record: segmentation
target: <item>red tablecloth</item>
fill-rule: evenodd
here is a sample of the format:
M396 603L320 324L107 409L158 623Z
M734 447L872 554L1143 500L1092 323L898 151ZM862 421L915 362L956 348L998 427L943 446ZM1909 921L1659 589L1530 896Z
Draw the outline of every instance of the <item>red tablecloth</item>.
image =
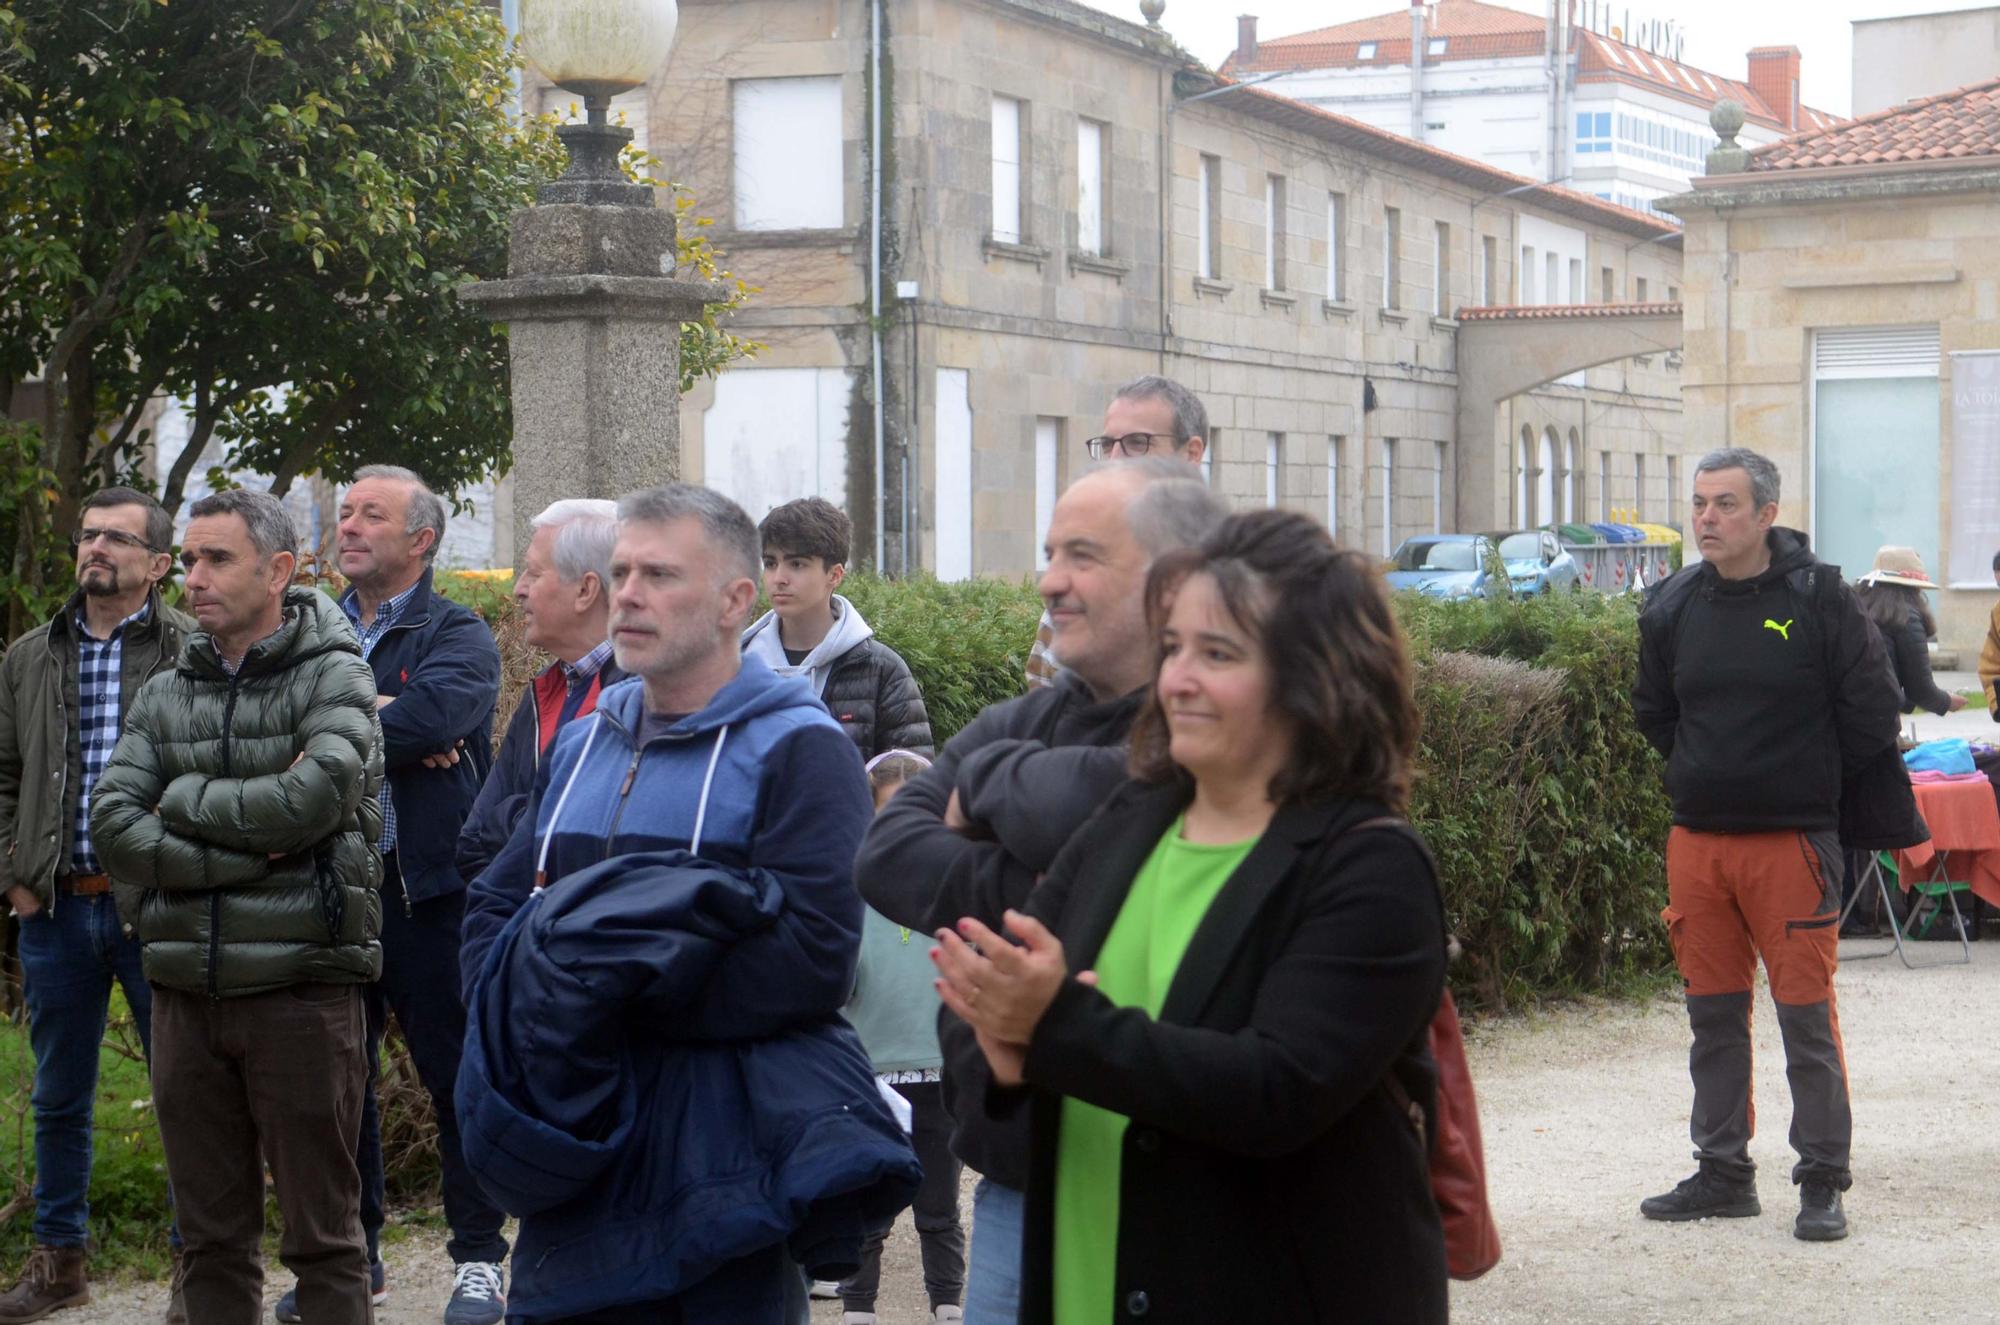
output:
M1930 877L1937 853L1949 853L1947 877L1969 882L1973 894L2000 908L2000 811L1991 782L1982 777L1958 781L1913 784L1917 807L1933 835L1931 841L1897 854L1903 888Z

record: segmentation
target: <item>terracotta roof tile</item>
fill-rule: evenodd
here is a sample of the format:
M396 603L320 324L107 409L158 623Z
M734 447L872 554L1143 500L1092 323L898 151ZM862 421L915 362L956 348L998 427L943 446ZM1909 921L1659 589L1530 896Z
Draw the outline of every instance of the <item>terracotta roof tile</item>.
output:
M1456 314L1457 320L1482 322L1675 316L1682 314L1683 303L1657 301L1644 303L1568 305L1515 305L1460 308Z
M1849 122L1836 122L1752 151L1749 171L1764 172L1846 166L1874 166L1910 162L1966 160L2000 156L2000 77L1871 114Z

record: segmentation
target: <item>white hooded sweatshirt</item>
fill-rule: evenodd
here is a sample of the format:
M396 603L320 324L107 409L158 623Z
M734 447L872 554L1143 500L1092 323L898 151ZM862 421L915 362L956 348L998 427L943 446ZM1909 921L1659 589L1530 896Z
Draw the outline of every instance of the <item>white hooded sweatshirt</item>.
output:
M816 696L821 696L833 664L848 651L873 635L873 630L857 610L841 595L836 594L830 599L835 621L827 636L797 666L789 663L782 643L776 611L767 612L746 628L742 638L743 653L758 656L778 675L806 677Z

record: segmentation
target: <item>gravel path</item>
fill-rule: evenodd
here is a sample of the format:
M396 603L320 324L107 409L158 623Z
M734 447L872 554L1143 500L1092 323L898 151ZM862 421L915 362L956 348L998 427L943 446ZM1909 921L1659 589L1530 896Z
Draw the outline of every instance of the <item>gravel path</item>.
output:
M1757 1091L1766 1124L1754 1146L1766 1212L1761 1218L1672 1225L1641 1220L1636 1202L1691 1172L1687 1141L1686 1024L1677 998L1647 1004L1573 1007L1504 1021L1476 1033L1471 1050L1506 1257L1484 1281L1455 1288L1454 1318L1477 1325L1648 1325L1659 1322L1977 1322L2000 1320L2000 1202L2000 941L1974 945L1974 965L1909 972L1893 958L1844 965L1837 983L1856 1115L1855 1187L1846 1200L1854 1234L1841 1244L1805 1244L1790 1235L1796 1204L1784 1131L1790 1115L1780 1043L1766 992L1759 990ZM378 1325L435 1325L450 1284L440 1238L426 1232L390 1250L392 1294ZM888 1246L881 1325L918 1325L926 1318L913 1237L906 1217ZM164 1304L161 1287L105 1287L97 1304L72 1315L79 1325L156 1325ZM1919 961L1956 955L1956 944L1916 944ZM838 1304L815 1306L814 1325L838 1325ZM1845 944L1848 956L1881 944Z
M1843 1243L1805 1244L1790 1236L1797 1195L1787 1179L1794 1156L1784 1141L1789 1115L1781 1043L1765 989L1758 992L1756 1093L1765 1123L1753 1145L1765 1212L1761 1218L1664 1225L1641 1219L1635 1206L1693 1171L1687 1140L1687 1027L1678 998L1647 1006L1570 1009L1501 1024L1472 1046L1493 1195L1506 1253L1487 1279L1455 1291L1454 1319L1512 1325L1679 1322L1991 1322L2000 1318L2000 1262L1994 1256L2000 1171L2000 1036L2000 942L1974 944L1974 965L1908 971L1894 958L1846 963L1836 982L1855 1115L1854 1187L1845 1200L1853 1232ZM1957 955L1956 944L1914 944L1918 961ZM1845 954L1880 948L1886 940L1843 944Z

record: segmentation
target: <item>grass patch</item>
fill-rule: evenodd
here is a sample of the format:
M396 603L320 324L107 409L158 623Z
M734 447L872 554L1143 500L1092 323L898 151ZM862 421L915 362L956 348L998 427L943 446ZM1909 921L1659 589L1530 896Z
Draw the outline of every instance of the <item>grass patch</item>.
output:
M114 990L109 1024L102 1049L94 1123L94 1154L89 1196L94 1275L164 1276L169 1268L167 1176L146 1067L123 991ZM33 1246L34 1123L30 1100L35 1072L25 1020L0 1022L0 1179L6 1186L5 1219L0 1221L0 1272L10 1284Z

